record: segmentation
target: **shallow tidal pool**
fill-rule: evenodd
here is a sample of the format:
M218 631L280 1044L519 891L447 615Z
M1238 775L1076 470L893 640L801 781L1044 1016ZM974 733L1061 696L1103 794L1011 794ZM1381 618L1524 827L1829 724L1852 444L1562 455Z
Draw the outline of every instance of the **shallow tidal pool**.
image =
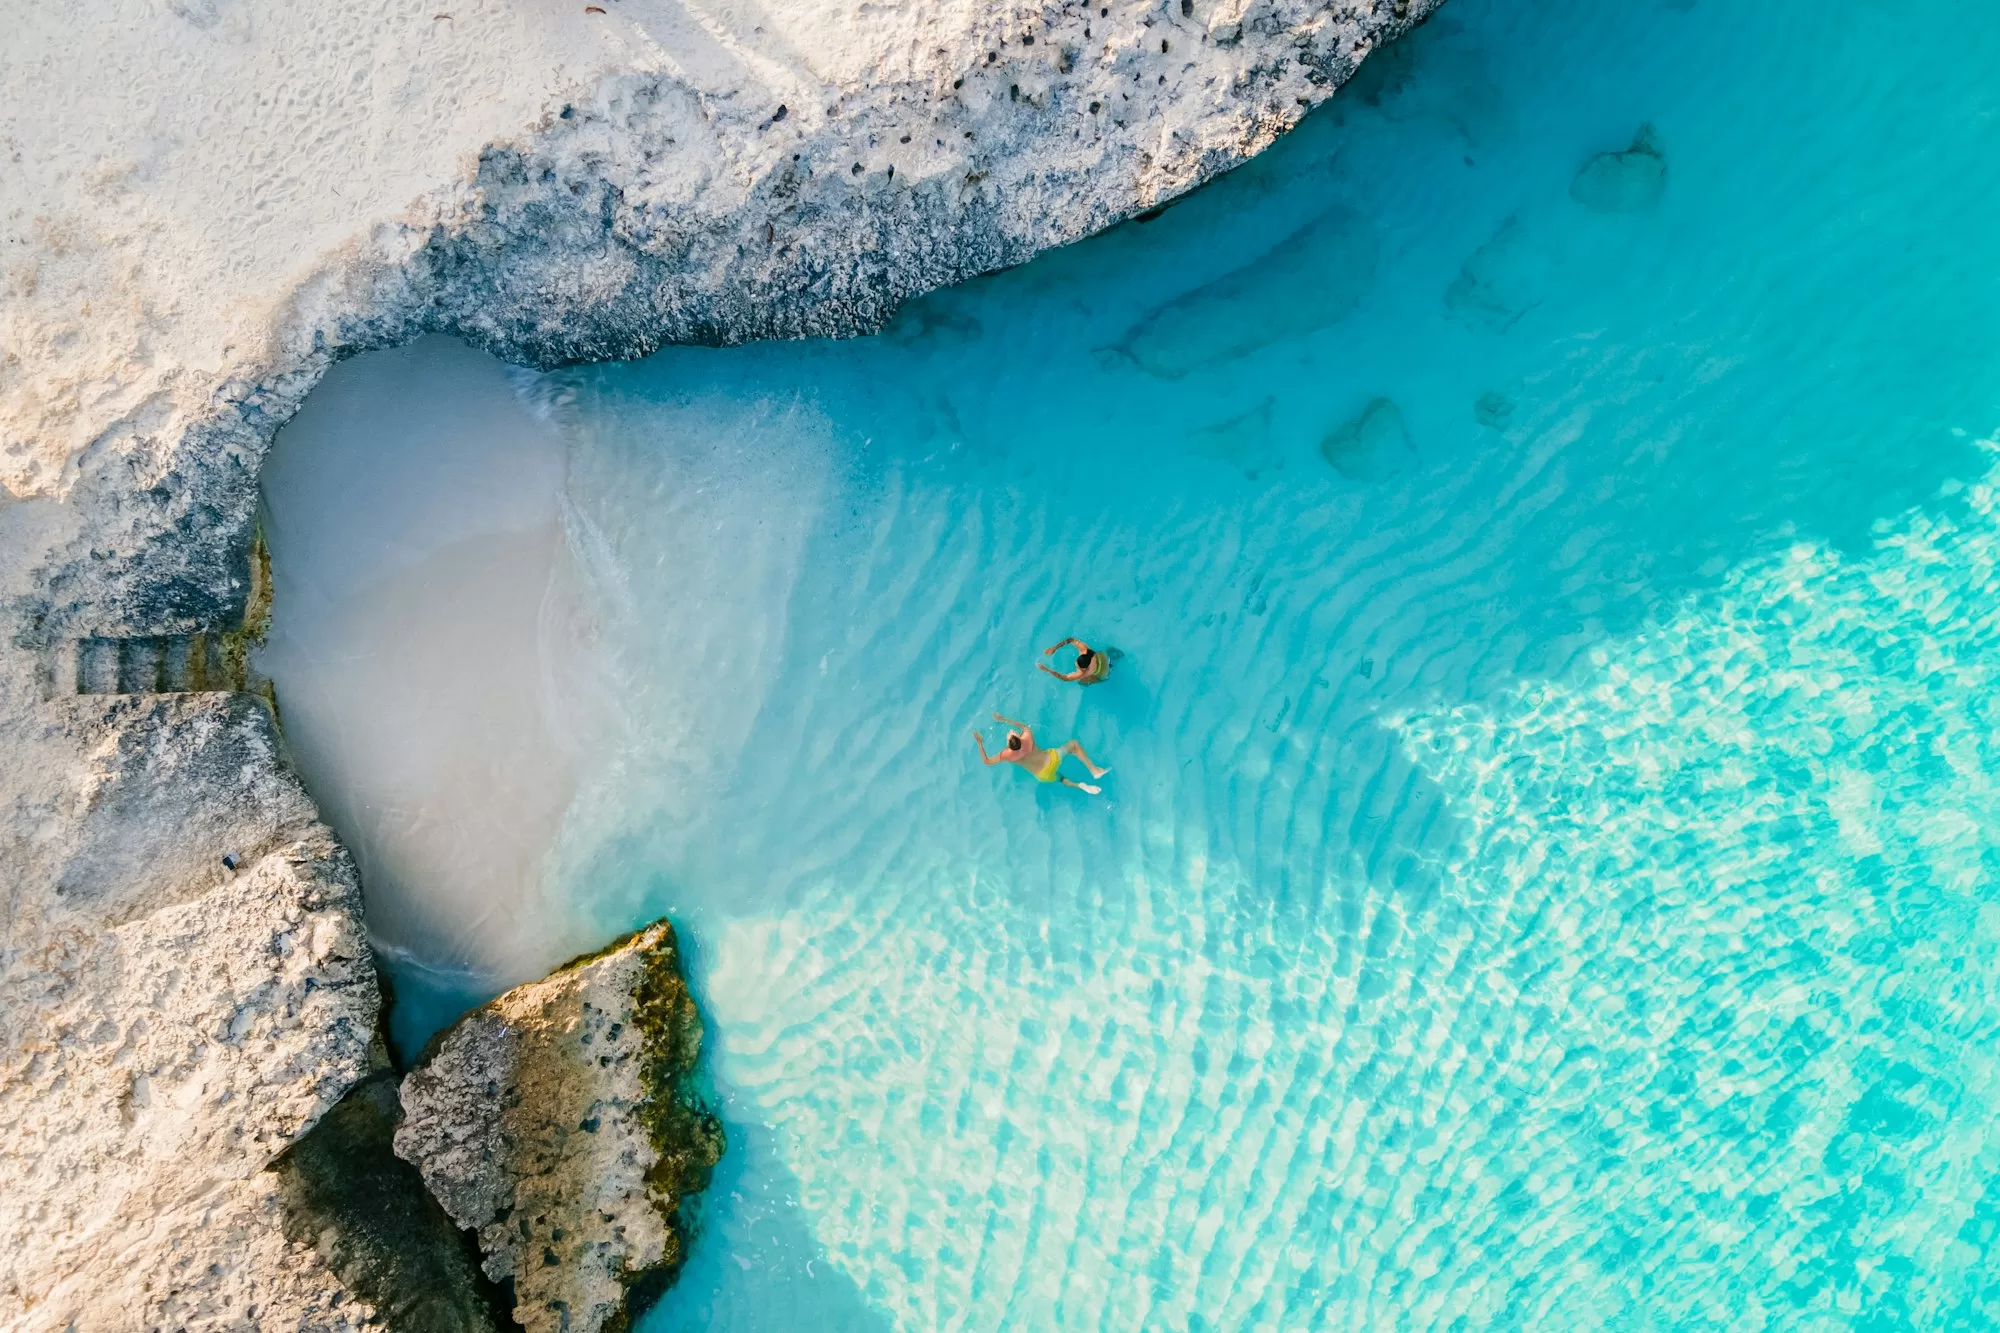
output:
M2000 1314L2000 445L2000 11L1968 2L1454 0L1265 156L1155 218L913 305L876 339L664 352L644 362L532 376L437 340L341 366L280 438L266 476L278 617L264 658L308 784L361 861L406 1052L466 1006L661 913L683 928L729 1144L685 1275L644 1325L651 1330L1993 1327ZM970 732L998 709L1110 766L1098 799L979 764ZM1035 671L1041 648L1071 633L1123 652L1108 684L1084 691Z

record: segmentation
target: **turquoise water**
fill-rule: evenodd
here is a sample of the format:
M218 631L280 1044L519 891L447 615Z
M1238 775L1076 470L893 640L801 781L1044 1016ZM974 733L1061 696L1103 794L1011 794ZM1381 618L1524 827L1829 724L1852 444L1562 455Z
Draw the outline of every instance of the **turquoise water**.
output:
M550 951L670 911L686 931L729 1143L690 1266L648 1329L1971 1328L2000 1323L2000 882L2000 587L2000 227L2000 13L1966 2L1722 5L1458 0L1267 156L1156 219L917 304L876 340L666 352L640 364L490 381L566 450L560 525L591 627L543 633L526 652L582 652L612 722L582 749L533 913ZM1102 800L978 766L970 732L998 709L1109 764ZM398 937L399 1035L413 1041L493 974L418 932ZM1040 648L1071 633L1124 651L1110 683L1083 691L1035 672Z

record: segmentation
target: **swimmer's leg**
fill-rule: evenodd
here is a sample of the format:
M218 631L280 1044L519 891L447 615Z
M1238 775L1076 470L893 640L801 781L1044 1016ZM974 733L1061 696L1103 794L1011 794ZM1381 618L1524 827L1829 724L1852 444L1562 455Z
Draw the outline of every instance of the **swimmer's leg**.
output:
M1064 777L1060 779L1063 785L1077 789L1092 795L1101 795L1101 788L1092 784L1083 783Z
M1082 762L1094 777L1102 778L1109 770L1094 763L1085 752L1078 741L1072 739L1059 748L1060 752L1074 756Z

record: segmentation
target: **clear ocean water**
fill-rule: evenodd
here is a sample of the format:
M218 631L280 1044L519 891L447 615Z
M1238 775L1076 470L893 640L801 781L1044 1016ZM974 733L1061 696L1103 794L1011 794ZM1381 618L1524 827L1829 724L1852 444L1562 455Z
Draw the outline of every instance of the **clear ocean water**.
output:
M344 365L281 439L267 482L279 619L266 659L308 780L361 856L407 1048L469 1002L661 912L684 928L729 1145L690 1265L647 1329L1981 1328L2000 1324L2000 445L2000 10L1964 1L1454 1L1266 156L1158 217L914 305L877 339L666 352L644 362L534 377L436 341ZM999 710L1110 765L1101 800L978 764L971 733ZM1070 633L1123 651L1110 682L1086 691L1037 673L1040 649Z

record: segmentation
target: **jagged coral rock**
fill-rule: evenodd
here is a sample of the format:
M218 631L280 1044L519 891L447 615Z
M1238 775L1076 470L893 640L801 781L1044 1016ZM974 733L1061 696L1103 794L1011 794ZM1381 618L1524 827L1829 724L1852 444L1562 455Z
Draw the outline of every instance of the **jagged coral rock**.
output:
M513 1282L516 1320L528 1329L582 1333L621 1326L674 1275L686 1255L683 1201L703 1188L723 1148L720 1124L698 1104L689 1083L700 1045L700 1023L684 983L673 928L663 920L535 983L517 988L464 1018L440 1038L403 1085L404 1120L394 1143L459 1225L476 1230L490 1277Z

